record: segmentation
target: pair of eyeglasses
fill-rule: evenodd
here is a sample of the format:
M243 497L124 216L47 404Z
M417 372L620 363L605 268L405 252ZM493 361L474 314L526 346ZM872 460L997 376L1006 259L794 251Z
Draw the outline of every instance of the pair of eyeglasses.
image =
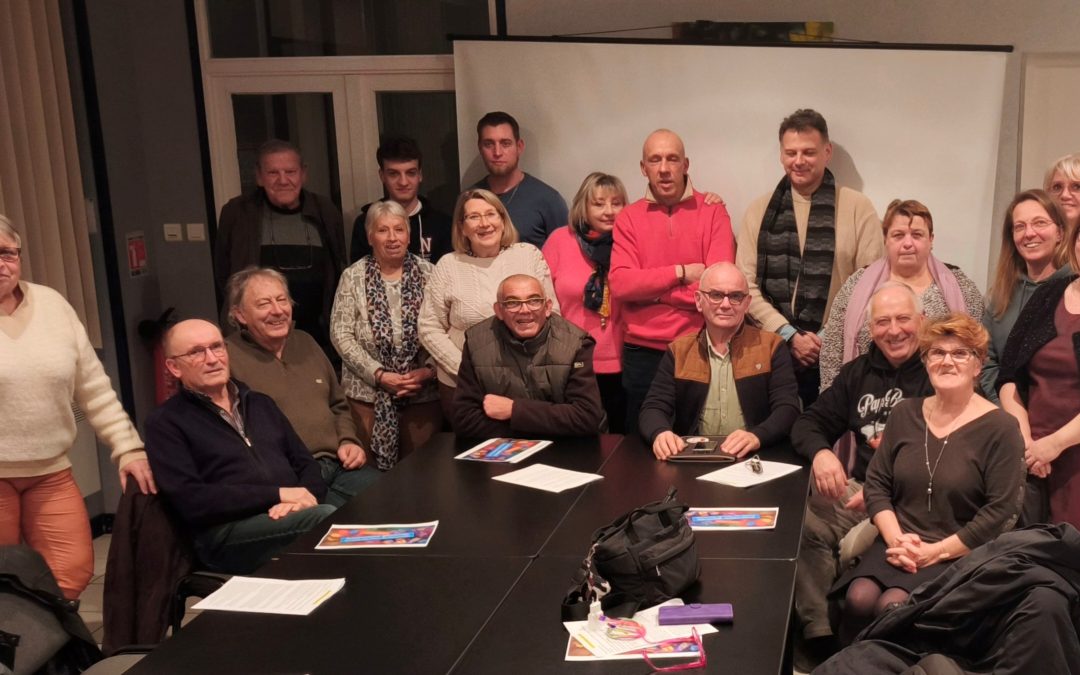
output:
M926 353L925 358L928 363L942 363L946 357L951 357L952 361L957 364L964 364L974 357L974 352L969 349L963 348L952 350L947 350L935 347L931 347Z
M1055 182L1051 184L1049 191L1051 194L1056 196L1061 194L1067 190L1069 192L1075 194L1080 194L1080 182L1072 181L1068 182Z
M0 261L11 263L19 262L21 252L21 248L0 248Z
M1038 218L1028 223L1020 222L1015 222L1013 226L1013 232L1018 234L1026 231L1029 227L1037 231L1044 231L1052 227L1056 227L1056 223L1048 219Z
M507 310L511 312L517 312L524 308L530 311L535 311L544 306L546 299L541 297L531 297L524 300L513 299L501 301L500 304Z
M482 214L478 213L469 214L464 217L464 221L472 225L478 225L482 222L497 223L502 221L502 216L496 211L493 210Z
M691 628L691 637L674 638L654 642L647 640L645 627L633 620L604 618L608 626L607 636L614 640L643 640L650 643L640 654L654 672L671 672L702 668L707 665L706 654L699 634L695 628ZM696 660L669 666L659 666L654 663L650 655L662 654L683 653L688 657L697 654Z
M223 357L227 350L224 342L218 341L206 346L194 348L187 352L182 354L172 356L169 358L178 359L183 359L188 361L195 365L203 364L206 361L208 352L212 352L216 357Z
M741 304L750 294L740 291L726 292L714 290L707 291L699 290L696 292L713 304L720 305L727 298L732 305Z

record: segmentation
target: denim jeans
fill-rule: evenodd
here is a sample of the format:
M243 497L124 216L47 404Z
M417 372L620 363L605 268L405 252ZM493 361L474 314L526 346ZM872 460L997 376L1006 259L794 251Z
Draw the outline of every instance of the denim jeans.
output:
M201 562L213 571L231 574L249 574L263 565L298 536L314 527L336 510L332 505L320 504L313 507L291 513L278 520L272 520L266 512L243 519L208 528L195 537L196 552Z
M322 456L317 459L320 467L322 478L329 488L324 503L339 508L353 496L357 494L380 478L381 472L373 466L374 458L369 455L367 463L356 469L346 470L336 457Z
M638 420L640 409L647 395L660 362L664 354L664 351L627 343L623 345L622 382L626 391L627 409L625 424L627 433L634 432L639 430Z

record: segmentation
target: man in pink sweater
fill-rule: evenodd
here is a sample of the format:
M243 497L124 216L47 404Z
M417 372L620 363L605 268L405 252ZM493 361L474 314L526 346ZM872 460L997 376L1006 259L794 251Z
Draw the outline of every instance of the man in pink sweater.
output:
M688 176L689 162L682 141L677 134L663 128L650 134L644 144L640 170L648 181L646 196L622 210L615 222L610 275L611 292L622 303L622 314L626 329L623 357L623 384L628 396L626 428L637 428L638 413L667 345L681 335L701 329L702 319L695 306L694 294L705 268L716 262L734 262L735 245L729 216L723 204L705 205L704 194L693 189Z

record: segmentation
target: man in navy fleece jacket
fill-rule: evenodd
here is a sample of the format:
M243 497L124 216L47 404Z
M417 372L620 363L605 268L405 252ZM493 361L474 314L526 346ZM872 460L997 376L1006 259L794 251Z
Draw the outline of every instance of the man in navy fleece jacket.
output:
M318 466L273 400L230 378L228 354L219 328L201 319L178 322L165 336L166 367L184 385L180 392L153 412L147 420L147 453L161 491L192 533L198 558L210 569L236 574L251 573L301 533L310 529L335 509L320 503L328 492Z

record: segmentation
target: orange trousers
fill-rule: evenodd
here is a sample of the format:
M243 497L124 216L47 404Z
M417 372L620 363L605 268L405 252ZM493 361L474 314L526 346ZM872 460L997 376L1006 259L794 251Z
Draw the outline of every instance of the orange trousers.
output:
M0 545L15 545L24 542L44 557L66 598L77 599L89 583L94 572L94 557L88 515L83 498L70 468L50 474L25 478L0 478Z

